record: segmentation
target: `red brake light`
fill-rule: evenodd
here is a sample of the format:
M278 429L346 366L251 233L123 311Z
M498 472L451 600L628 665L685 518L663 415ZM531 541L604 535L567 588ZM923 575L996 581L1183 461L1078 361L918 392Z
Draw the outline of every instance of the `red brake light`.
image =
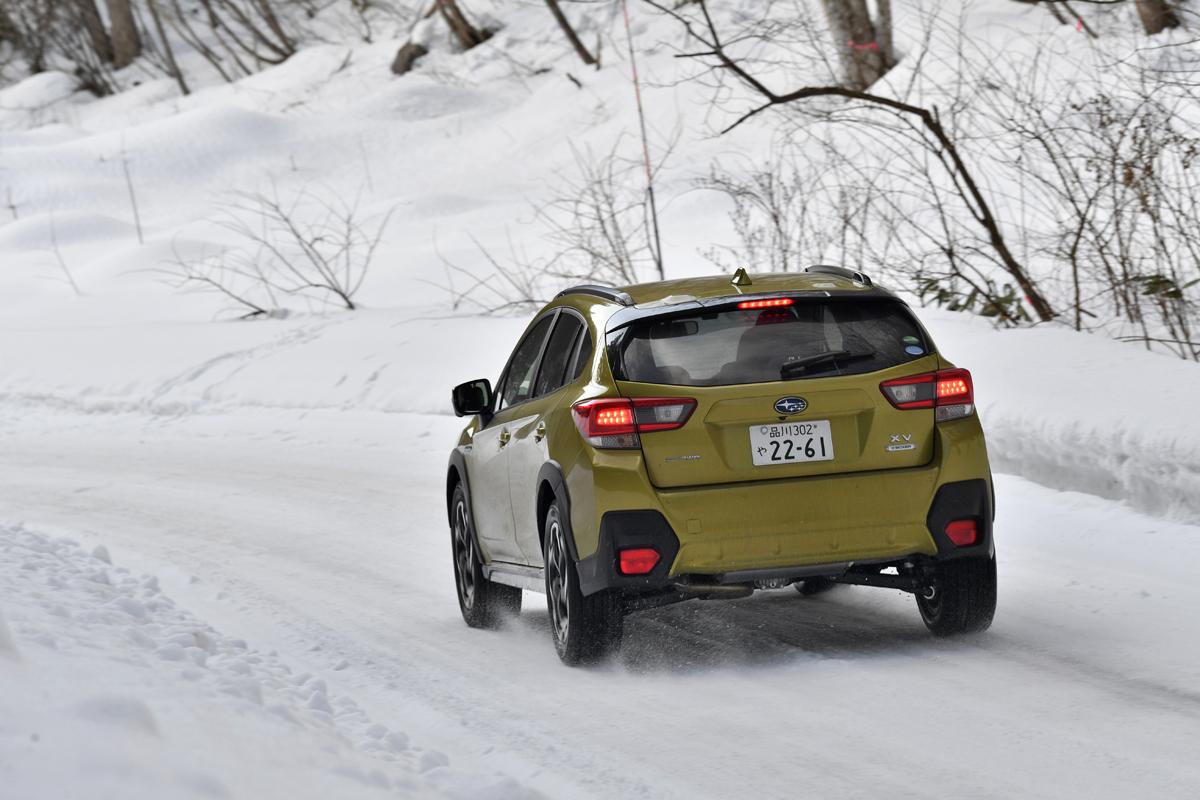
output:
M601 431L613 432L619 429L624 430L633 427L633 413L631 408L623 406L599 408L593 413L593 424L595 428Z
M956 546L961 547L975 544L977 540L977 525L974 519L953 520L946 525L945 532L947 536Z
M632 548L619 551L619 571L625 575L644 575L650 573L658 563L660 559L659 553L651 548Z
M582 436L595 447L610 449L636 449L641 445L639 434L680 428L685 424L696 406L696 400L692 398L649 397L645 398L604 398L579 402L572 407L573 417Z
M771 308L794 305L794 298L788 297L774 298L744 301L737 303L737 308L741 310Z
M965 402L969 403L973 401L973 389L970 373L966 370L955 369L953 370L942 370L937 373L937 398L938 404Z
M962 418L974 413L973 396L973 383L970 371L963 369L947 369L938 371L886 381L880 384L881 391L894 407L903 410L935 408L935 419L939 422Z

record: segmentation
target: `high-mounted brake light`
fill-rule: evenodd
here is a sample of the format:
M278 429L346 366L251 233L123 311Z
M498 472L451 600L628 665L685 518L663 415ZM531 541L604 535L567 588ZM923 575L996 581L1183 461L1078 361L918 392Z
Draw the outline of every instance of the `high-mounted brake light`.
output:
M973 382L969 371L962 369L947 369L938 371L886 381L880 384L881 391L894 407L903 410L935 408L935 421L942 422L970 416L974 412L973 397Z
M685 424L696 406L696 399L690 398L647 397L643 398L604 398L579 402L572 407L573 417L582 436L594 447L606 449L637 449L641 444L639 434L680 428Z
M787 297L742 301L737 304L737 309L742 310L772 308L794 305L794 298Z
M660 559L659 553L651 548L631 548L619 551L619 571L624 575L645 575L650 573L658 563Z

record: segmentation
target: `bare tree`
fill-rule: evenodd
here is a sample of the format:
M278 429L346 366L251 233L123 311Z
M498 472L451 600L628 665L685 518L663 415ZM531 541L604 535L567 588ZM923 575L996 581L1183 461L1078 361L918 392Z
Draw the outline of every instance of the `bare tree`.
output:
M175 57L173 47L164 25L161 13L158 6L158 0L145 0L155 27L166 68L170 74L174 77L181 92L185 96L190 94L190 89L183 73Z
M436 6L452 32L464 50L470 49L484 42L491 36L491 32L472 24L460 6L458 0L436 0Z
M575 151L577 177L563 179L555 190L555 199L538 209L538 215L546 230L546 238L555 248L556 254L544 268L545 272L574 282L593 281L623 285L638 282L646 270L656 267L647 194L635 186L640 164L619 157L615 148L600 159L582 151Z
M356 199L350 202L329 191L304 190L285 200L277 193L236 193L216 223L233 235L237 244L193 258L176 257L163 268L173 284L219 292L253 316L280 309L284 298L295 298L321 306L335 305L352 311L358 308L356 296L367 275L392 213L372 219L364 218Z
M109 12L114 66L118 69L128 66L141 54L142 47L140 34L130 0L105 0Z
M584 64L591 66L597 63L596 59L582 42L561 9L557 0L545 0L558 25Z
M503 262L476 241L477 248L489 268L481 274L443 258L450 282L442 288L450 294L455 307L469 305L491 313L539 304L564 285L590 283L625 285L639 282L657 271L651 239L648 196L639 186L641 160L621 157L618 144L610 151L600 156L574 149L575 172L559 179L550 189L552 200L534 209L542 238L552 249L552 255L544 259L528 259L512 241L509 245L509 257ZM454 286L453 276L466 280L467 284Z
M1165 0L1136 0L1136 5L1139 16L1146 33L1150 35L1156 34L1166 29L1172 29L1180 26L1180 20L1173 7Z
M100 59L106 62L112 62L114 57L113 47L103 20L94 0L73 0L73 5L78 22L86 31L94 51Z
M74 72L82 88L98 96L105 96L115 93L118 87L114 77L111 59L111 48L106 51L97 49L95 36L81 17L83 12L79 6L72 4L64 9L62 16L45 33L51 50L59 56L69 58L74 64ZM100 40L102 49L107 39ZM91 10L96 11L94 4Z
M998 219L980 184L936 110L882 95L836 86L807 86L781 93L772 89L729 52L710 12L707 0L694 0L695 14L689 14L654 0L644 0L648 4L679 22L689 36L700 44L701 50L686 56L703 60L714 70L730 76L757 95L761 101L725 128L726 132L769 109L819 98L835 98L854 102L872 111L890 115L898 123L892 127L903 133L914 128L919 134L917 141L946 172L953 190L970 216L984 233L988 244L999 265L1016 283L1040 320L1047 321L1054 317L1054 310L1034 280L1009 246Z
M880 0L877 20L872 20L866 0L821 0L832 31L835 47L843 67L843 78L848 89L863 90L874 83L895 63L892 48L891 13L890 0Z
M38 73L47 69L47 59L51 53L52 37L57 25L61 9L57 0L0 0L0 9L3 13L3 20L10 38L23 55L31 72Z

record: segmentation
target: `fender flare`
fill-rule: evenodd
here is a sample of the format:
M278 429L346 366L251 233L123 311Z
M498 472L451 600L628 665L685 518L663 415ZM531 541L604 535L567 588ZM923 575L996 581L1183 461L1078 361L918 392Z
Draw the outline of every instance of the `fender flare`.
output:
M539 470L535 484L538 488L539 494L543 484L547 484L562 507L568 534L566 538L570 556L576 563L580 560L574 537L573 526L571 522L571 501L561 466L558 462L552 460L544 463ZM538 518L539 531L543 520Z
M452 474L456 473L463 489L471 536L473 540L477 551L481 554L485 552L480 546L474 516L469 479L465 458L460 449L456 448L450 455L447 473L446 509L448 525L453 529L453 510L451 506L452 495L450 489L450 482Z

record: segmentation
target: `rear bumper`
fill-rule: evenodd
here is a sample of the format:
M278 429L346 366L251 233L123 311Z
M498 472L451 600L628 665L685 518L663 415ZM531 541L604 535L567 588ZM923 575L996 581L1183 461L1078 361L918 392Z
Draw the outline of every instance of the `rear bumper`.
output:
M844 504L828 502L816 523L801 512L787 518L777 505L757 510L736 495L736 487L700 491L721 491L727 497L721 514L707 513L705 528L671 525L671 494L660 493L664 510L609 511L602 516L596 552L577 561L582 591L586 596L610 588L629 594L651 594L690 584L749 584L758 581L802 579L806 577L842 575L856 565L887 563L913 557L940 560L993 554L993 503L990 482L979 478L926 487L920 497L933 499L914 505L911 498L905 505L906 516L916 513L919 519L888 520L875 503ZM631 547L652 547L660 553L660 562L648 576L628 576L618 573L617 552ZM977 522L978 540L973 546L957 547L943 534L948 521L969 518ZM804 491L789 480L787 509L810 508L820 498L804 497ZM839 492L826 485L825 497L853 497L853 487L839 487ZM927 470L914 470L909 479L916 480ZM865 476L848 476L842 480L866 480ZM891 483L901 477L893 472L888 476Z

